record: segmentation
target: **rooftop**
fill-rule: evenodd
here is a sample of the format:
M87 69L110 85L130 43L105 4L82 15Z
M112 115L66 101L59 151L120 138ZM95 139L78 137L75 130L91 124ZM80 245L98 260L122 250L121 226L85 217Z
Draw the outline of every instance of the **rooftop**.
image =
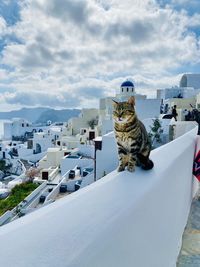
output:
M121 87L134 87L134 86L133 82L132 82L128 80L124 82L121 84Z

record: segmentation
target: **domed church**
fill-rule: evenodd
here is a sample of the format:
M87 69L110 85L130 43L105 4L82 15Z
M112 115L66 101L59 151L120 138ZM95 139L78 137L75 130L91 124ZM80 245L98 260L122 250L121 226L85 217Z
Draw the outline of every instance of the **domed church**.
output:
M112 111L113 113L113 99L117 102L121 102L126 101L131 97L129 96L134 96L136 100L136 110L139 118L141 119L152 118L158 116L160 112L160 102L162 102L158 99L147 99L146 95L137 94L135 90L135 87L133 82L129 80L125 80L121 85L118 91L115 96L111 97L101 98L99 104L99 125L100 133L103 135L113 130Z
M115 97L115 98L117 102L117 99L121 101L126 101L130 96L134 96L137 99L146 99L146 95L136 94L135 89L135 87L132 81L128 80L125 81L121 84L119 93L117 93Z

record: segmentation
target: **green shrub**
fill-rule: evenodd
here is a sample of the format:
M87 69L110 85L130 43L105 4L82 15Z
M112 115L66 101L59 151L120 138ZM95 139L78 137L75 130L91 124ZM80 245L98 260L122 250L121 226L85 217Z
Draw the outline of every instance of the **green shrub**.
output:
M0 201L0 216L6 212L6 211L11 210L15 207L22 201L33 191L38 187L38 185L34 183L28 182L27 183L23 183L19 185L16 185L11 191L11 192L10 196L5 199L1 200Z

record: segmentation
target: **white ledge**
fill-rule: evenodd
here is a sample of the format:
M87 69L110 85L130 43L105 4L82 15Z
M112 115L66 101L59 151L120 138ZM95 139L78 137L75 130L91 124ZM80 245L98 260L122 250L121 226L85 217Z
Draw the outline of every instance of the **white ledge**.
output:
M119 173L115 171L104 177L101 180L47 206L0 228L0 261L2 266L21 267L120 267L164 267L175 266L176 259L180 246L180 242L189 211L191 202L192 178L192 168L197 128L176 140L152 152L151 158L153 159L155 166L150 172L137 169L135 173L130 173L126 171Z

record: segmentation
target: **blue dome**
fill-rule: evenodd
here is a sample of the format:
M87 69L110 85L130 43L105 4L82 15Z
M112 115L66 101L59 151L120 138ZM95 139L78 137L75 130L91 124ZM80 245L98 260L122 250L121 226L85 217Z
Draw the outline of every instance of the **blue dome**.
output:
M123 82L121 85L121 87L134 87L134 84L130 81L126 80L128 81Z

